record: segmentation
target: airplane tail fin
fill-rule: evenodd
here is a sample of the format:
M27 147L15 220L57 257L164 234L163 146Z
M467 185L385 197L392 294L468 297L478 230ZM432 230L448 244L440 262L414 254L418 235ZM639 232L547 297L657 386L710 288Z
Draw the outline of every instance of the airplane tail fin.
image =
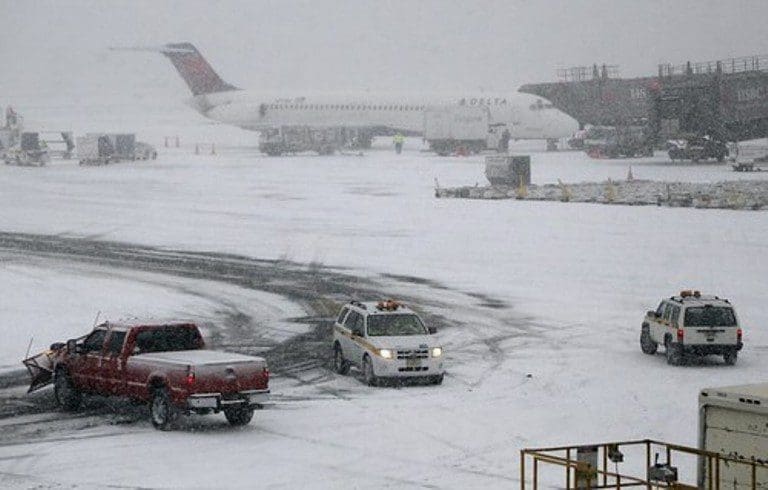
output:
M172 43L154 47L109 48L115 50L148 51L159 52L169 58L180 75L186 83L194 96L220 92L231 91L240 89L222 80L192 43L185 42L180 43Z

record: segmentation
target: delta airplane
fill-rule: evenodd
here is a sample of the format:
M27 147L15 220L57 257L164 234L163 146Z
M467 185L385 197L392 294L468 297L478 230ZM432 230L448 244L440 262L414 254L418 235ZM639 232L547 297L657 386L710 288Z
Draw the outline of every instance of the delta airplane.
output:
M160 52L169 59L188 86L194 96L187 103L204 116L216 121L250 130L259 131L286 126L307 126L319 128L341 127L345 128L380 129L411 134L421 134L424 128L424 112L432 107L473 106L488 107L490 124L504 124L510 132L511 139L543 139L551 141L570 136L578 129L577 121L554 107L549 101L536 96L515 92L500 94L453 95L345 93L286 95L243 90L222 80L192 43L184 42L152 47L113 48L123 50Z

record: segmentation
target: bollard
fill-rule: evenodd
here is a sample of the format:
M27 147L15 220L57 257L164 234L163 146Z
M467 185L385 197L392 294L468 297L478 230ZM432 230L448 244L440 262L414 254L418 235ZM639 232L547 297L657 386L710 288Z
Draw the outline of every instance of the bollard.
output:
M527 196L527 186L525 185L523 176L521 175L519 179L519 185L517 189L516 195L516 199L525 199Z
M197 142L195 145L194 155L198 155L200 154L200 150L199 145Z
M211 145L211 155L216 155L215 146L215 145L213 142Z
M169 138L166 136L164 139L164 144L165 148L168 148L169 146Z
M180 144L179 137L177 136L175 136L175 147L178 148L179 148Z
M627 177L627 181L630 182L634 181L634 177L632 171L632 167L630 164Z
M616 190L611 179L609 178L606 184L604 197L606 202L611 203L615 202L616 196Z

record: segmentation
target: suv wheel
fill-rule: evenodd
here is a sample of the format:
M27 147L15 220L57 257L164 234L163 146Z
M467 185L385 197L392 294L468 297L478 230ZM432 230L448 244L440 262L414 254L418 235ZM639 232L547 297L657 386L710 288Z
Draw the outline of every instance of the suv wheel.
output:
M682 355L679 347L671 342L668 337L665 342L666 359L668 364L678 366L681 362L681 357Z
M369 356L366 355L363 360L363 373L366 384L370 386L376 386L378 382L378 379L375 374L373 368L372 362Z
M334 344L333 363L333 368L335 372L342 375L346 375L349 371L349 363L344 359L342 350L339 344Z
M225 409L224 412L226 418L230 425L235 426L242 426L246 425L250 422L252 418L255 410L251 407L246 406L244 407L237 407Z
M60 368L56 370L54 377L54 391L55 397L60 407L66 411L74 411L79 407L82 397L80 391L75 388L69 376L64 369Z
M726 365L734 365L736 362L738 354L736 350L732 350L724 354L724 361Z
M150 406L150 414L152 423L155 428L161 430L169 430L178 415L176 408L172 405L169 394L166 388L162 387L155 390Z
M644 354L653 355L657 352L658 344L651 339L648 326L643 326L641 332L640 341L641 349Z

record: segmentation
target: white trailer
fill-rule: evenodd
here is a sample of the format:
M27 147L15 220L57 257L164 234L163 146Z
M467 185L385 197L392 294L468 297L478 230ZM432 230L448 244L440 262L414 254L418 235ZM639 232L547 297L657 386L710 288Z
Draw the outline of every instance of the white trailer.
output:
M461 150L474 153L486 149L490 122L490 113L487 106L448 106L428 108L424 113L424 138L429 144L431 149L440 155L448 155Z
M712 488L709 482L716 483L719 479L719 488L740 489L768 489L768 448L768 383L702 389L699 396L699 448L703 450L718 453L729 458L738 459L748 464L731 464L722 463L713 468L707 468L704 459L700 460L698 478L699 488ZM752 461L759 465L749 464Z
M85 136L76 138L76 155L80 165L103 165L115 161L114 150L107 136L103 134L96 134L90 133Z

